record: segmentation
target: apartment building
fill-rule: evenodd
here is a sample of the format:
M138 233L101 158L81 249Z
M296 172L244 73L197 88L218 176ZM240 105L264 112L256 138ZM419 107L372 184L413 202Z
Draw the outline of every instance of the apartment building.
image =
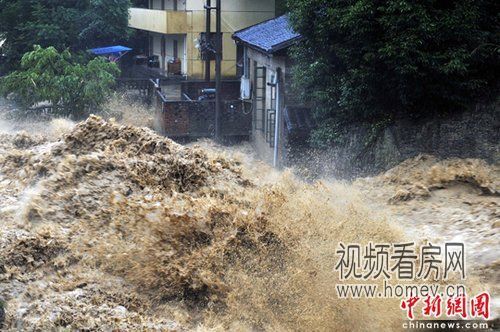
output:
M200 46L206 27L206 12L205 8L206 0L146 0L134 2L134 6L130 10L130 18L129 23L130 27L143 31L148 41L147 54L158 56L161 70L167 73L173 68L178 72L180 67L180 73L192 79L202 79L205 75L205 62L200 51ZM234 32L272 18L275 16L275 0L222 0L222 43L223 47L222 76L226 78L235 77L237 73L237 61L240 57L237 53L237 49L231 37ZM211 16L211 31L215 32L215 9ZM214 78L215 65L213 62L211 69ZM172 66L172 62L176 62L176 66ZM212 0L212 7L216 1Z

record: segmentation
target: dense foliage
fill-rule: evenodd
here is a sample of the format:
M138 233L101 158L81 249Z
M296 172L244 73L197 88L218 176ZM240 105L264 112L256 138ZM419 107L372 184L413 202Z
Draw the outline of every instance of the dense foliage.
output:
M19 67L19 61L23 55L33 49L34 44L44 47L52 46L61 51L68 48L73 52L83 50L94 47L105 46L124 39L128 34L128 11L130 4L130 0L0 0L0 39L5 38L4 52L8 61L7 65L10 70Z
M4 95L13 93L19 104L27 108L40 103L48 103L57 110L77 117L94 108L106 100L111 93L116 77L120 73L116 63L111 63L100 57L83 64L76 62L68 50L59 52L53 47L43 48L39 46L35 46L34 50L25 54L22 58L20 69L12 72L8 75L0 79L0 93Z
M421 1L399 0L294 0L288 2L292 26L305 37L303 42L292 52L296 60L295 81L303 98L315 104L315 115L321 119L322 126L313 134L313 142L319 144L330 144L346 122L388 123L398 117L420 117L458 111L487 95L493 96L497 93L498 83L500 44L499 24L500 2L493 0L450 1L432 0Z
M282 15L287 12L287 1L285 0L276 0L275 2L276 14L277 16Z

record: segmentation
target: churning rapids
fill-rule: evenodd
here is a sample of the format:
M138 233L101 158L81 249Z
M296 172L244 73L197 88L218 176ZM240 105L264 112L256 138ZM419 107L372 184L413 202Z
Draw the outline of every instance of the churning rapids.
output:
M393 243L407 240L419 242L430 240L437 243L459 239L467 244L470 289L487 290L498 300L500 236L499 167L479 160L438 160L430 156L416 157L377 177L360 179L348 184L329 180L304 183L288 172L278 173L250 158L244 148L223 150L206 143L192 147L182 146L147 129L124 125L92 116L84 122L75 125L64 120L53 120L41 126L40 134L14 131L7 122L0 138L0 295L6 314L4 325L5 330L51 330L55 328L90 330L149 330L168 331L199 330L336 331L399 330L404 314L399 308L399 301L390 299L338 300L334 287L339 277L335 269L337 243Z

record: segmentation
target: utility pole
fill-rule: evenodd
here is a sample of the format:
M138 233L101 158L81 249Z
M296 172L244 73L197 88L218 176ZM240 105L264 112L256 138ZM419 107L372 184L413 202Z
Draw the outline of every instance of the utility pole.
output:
M205 41L206 45L210 45L211 39L211 0L207 0L206 3L205 10L206 8L206 34ZM211 70L211 62L209 54L206 54L207 60L206 58L205 65L205 80L206 82L210 82Z
M217 0L216 11L216 38L217 40L216 45L216 68L215 66L216 74L216 90L215 113L215 135L217 140L221 140L220 124L221 106L221 78L222 44L221 17L221 0Z

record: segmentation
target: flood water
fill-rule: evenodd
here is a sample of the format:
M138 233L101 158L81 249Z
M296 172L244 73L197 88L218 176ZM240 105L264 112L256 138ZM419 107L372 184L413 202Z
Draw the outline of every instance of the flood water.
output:
M61 119L34 123L4 120L0 124L0 253L0 299L5 302L7 330L48 330L57 327L98 330L114 329L284 331L400 330L404 316L397 299L339 299L334 289L340 278L335 268L339 241L348 243L447 242L457 241L466 243L468 270L467 286L474 290L488 290L496 300L499 289L499 167L477 160L439 160L430 156L418 156L383 174L348 183L325 179L312 183L304 183L290 171L278 172L256 160L248 145L225 149L207 141L189 147L181 146L147 129L92 117L77 124Z

